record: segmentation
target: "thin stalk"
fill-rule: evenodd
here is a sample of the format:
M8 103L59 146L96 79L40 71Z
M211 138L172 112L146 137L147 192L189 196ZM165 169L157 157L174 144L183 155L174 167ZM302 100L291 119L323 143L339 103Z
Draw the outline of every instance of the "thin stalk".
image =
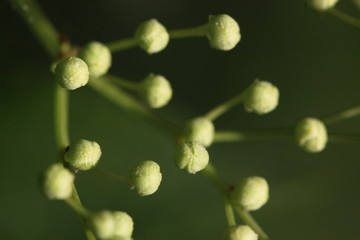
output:
M217 106L204 115L204 116L213 121L226 112L235 106L243 101L244 97L244 93L242 93L221 104Z
M140 86L139 83L135 83L126 79L118 77L113 76L111 75L107 75L107 78L111 81L112 81L117 84L121 86L122 87L132 90L138 91Z
M58 83L55 83L55 90L54 94L55 98L54 107L54 121L56 145L57 145L58 151L61 157L61 159L65 149L65 148L69 146L70 144L68 129L68 110L69 100L68 102L69 95L68 90L66 90L60 87Z
M360 105L358 105L335 113L321 118L322 121L327 125L340 121L352 118L357 116L360 115Z
M128 39L123 39L106 44L112 53L121 51L136 47L137 47L138 43L136 39L134 38L126 38Z
M285 128L283 129L268 129L258 130L236 131L216 131L215 135L214 142L237 142L253 140L267 140L284 139L288 139L293 137L293 130L289 128Z
M192 37L202 37L206 36L208 24L205 24L197 27L184 29L173 30L169 31L170 38L173 39L185 38Z
M229 200L227 198L225 201L225 212L229 228L230 227L236 226L236 222L234 214L233 208Z
M331 8L333 9L328 10L328 12L337 18L343 21L344 22L349 24L355 27L360 28L360 20L345 13L335 8Z
M65 200L66 202L76 213L84 218L88 218L87 217L89 214L88 210L85 208L80 204L79 205L79 201L76 201L75 198L70 198Z
M130 182L130 178L126 176L122 176L117 174L115 174L102 170L95 168L91 170L91 172L99 176L107 178L113 180L118 181L120 182L129 184Z
M202 174L206 177L218 188L220 192L224 194L224 196L227 196L228 192L228 186L224 179L219 175L216 169L211 162L209 162L206 168L201 171Z
M360 134L330 134L329 137L329 141L332 142L354 142L359 143L360 141Z

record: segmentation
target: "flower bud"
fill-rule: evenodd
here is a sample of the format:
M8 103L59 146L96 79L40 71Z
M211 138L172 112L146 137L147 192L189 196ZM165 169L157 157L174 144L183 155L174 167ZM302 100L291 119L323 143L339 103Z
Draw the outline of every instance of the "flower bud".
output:
M268 200L269 196L269 188L267 183L265 179L257 176L252 176L254 177L249 177L244 179L237 184L233 192L233 199L235 203L240 205L244 208L248 210L256 210L263 206Z
M316 10L321 11L326 11L332 8L337 4L338 0L308 0L309 3L311 7L312 7Z
M114 236L118 238L124 239L129 238L132 236L133 230L133 226L134 224L132 219L127 213L119 211L114 211L113 214L115 224L114 231Z
M238 23L234 19L228 15L224 14L218 15L209 17L208 30L207 37L209 41L211 46L215 49L226 51L233 49L241 39L240 30Z
M71 196L73 189L74 176L69 170L65 168L60 164L56 163L58 164L52 164L45 172L44 180L43 185L44 191L46 195L49 199L54 199L63 200L68 198Z
M87 170L95 166L99 160L101 156L101 150L99 144L93 141L83 140L85 139L81 139L71 144L69 150L65 153L64 158L70 165L76 169L81 170Z
M167 45L169 41L169 35L165 27L159 22L155 19L151 19L147 21L146 21L139 25L135 33L135 38L137 39L139 46L143 49L149 54L151 54L159 52L164 49Z
M111 53L108 47L105 45L99 42L90 42L82 48L78 55L78 56L86 62L89 68L90 76L95 77L99 77L107 73L111 65L112 59Z
M279 99L279 91L277 87L266 81L255 80L246 90L244 98L244 106L246 111L250 112L254 112L260 115L268 113L275 109L277 107Z
M237 225L239 226L230 227L228 231L228 240L256 240L258 239L258 235L247 225Z
M157 189L158 189L162 179L162 175L160 171L160 167L156 162L152 161L141 161L132 168L130 175L131 182L139 195L144 196L150 195L157 191Z
M105 210L98 212L91 215L90 221L93 231L98 238L101 239L108 239L114 237L115 225L114 217L111 211Z
M207 151L205 147L200 144L196 142L185 142L187 143L182 143L177 146L175 152L175 162L178 167L185 170L189 173L194 174L199 171L200 171L206 167L209 161L209 156Z
M166 78L161 75L157 75L151 74L144 79L140 85L139 93L140 95L148 105L152 108L159 108L165 106L170 100L172 96L172 90L171 86L169 82Z
M184 132L184 137L186 142L191 142L195 141L206 147L210 146L212 143L214 138L215 130L212 121L204 117L200 117L189 120L185 125Z
M57 64L55 68L55 79L59 82L60 86L64 88L69 90L73 90L83 86L86 85L89 79L89 70L87 65L84 61L79 58L75 57L68 57Z
M323 122L318 119L312 118L305 118L297 122L295 129L295 139L298 145L306 151L312 153L318 152L322 151L325 147L328 139L326 127Z

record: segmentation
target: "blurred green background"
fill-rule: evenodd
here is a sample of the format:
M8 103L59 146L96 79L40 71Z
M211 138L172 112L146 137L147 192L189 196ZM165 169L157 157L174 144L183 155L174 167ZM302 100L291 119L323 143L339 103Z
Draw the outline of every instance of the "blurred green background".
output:
M243 112L242 107L237 107L215 122L217 129L238 130L291 126L299 117L310 116L318 117L359 104L360 72L360 30L346 24L331 16L317 13L306 7L303 1L267 0L210 1L174 0L79 1L64 0L60 1L39 1L60 33L68 35L73 43L81 46L91 40L106 42L131 36L139 23L150 18L157 18L169 29L191 27L205 23L209 14L228 13L240 23L242 37L241 42L232 52L222 52L211 49L205 39L188 39L171 41L166 51L150 56L137 48L113 55L112 74L139 81L151 72L162 74L172 82L175 97L168 106L155 112L180 125L187 119L204 113L217 104L237 94L256 78L270 81L279 87L281 94L280 104L274 112L261 117ZM163 181L158 192L150 197L139 197L122 184L87 173L79 173L77 179L78 190L85 206L93 210L109 209L127 211L135 221L134 239L172 239L223 239L226 223L222 198L215 188L200 174L190 175L177 169L173 162L173 142L152 126L116 107L88 87L71 92L70 130L72 139L85 138L99 141L104 154L98 167L125 175L134 162L149 159L160 163L163 174ZM49 59L7 1L0 1L0 80L1 163L0 172L0 239L85 239L80 220L63 202L47 200L41 193L38 183L39 172L57 160L53 129L53 83L49 67ZM271 198L267 205L253 214L272 239L312 240L325 239L360 239L359 143L329 143L327 149L319 154L306 154L291 141L278 140L220 144L213 145L209 150L212 161L227 181L234 183L244 176L261 175L269 180ZM331 125L330 132L360 133L358 118ZM360 18L360 12L350 1L342 0L337 7Z

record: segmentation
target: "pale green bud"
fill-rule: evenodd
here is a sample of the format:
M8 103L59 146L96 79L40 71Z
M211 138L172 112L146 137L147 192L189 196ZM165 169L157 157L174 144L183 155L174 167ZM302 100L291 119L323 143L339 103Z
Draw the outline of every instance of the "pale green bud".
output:
M187 142L179 144L176 148L175 153L175 162L178 167L185 170L189 173L194 174L199 171L203 170L207 165L209 161L209 155L205 147L200 144L196 142Z
M64 88L69 90L73 90L83 86L86 85L89 79L89 70L87 65L84 61L79 58L75 57L68 57L57 64L55 70L55 79L59 82L60 86Z
M215 49L226 51L233 49L241 39L240 28L237 22L233 18L228 15L224 14L218 15L209 17L208 30L207 37L209 41L211 46Z
M258 235L247 225L240 225L232 227L228 230L228 240L256 240L258 239Z
M115 224L114 231L114 236L120 238L125 238L123 239L129 238L132 236L134 225L132 218L125 212L118 211L114 211L113 214Z
M113 237L114 235L115 228L116 224L115 225L114 217L112 212L107 210L104 210L99 212L92 214L90 221L92 228L96 236L100 239L108 239Z
M295 139L298 145L306 151L312 153L319 152L323 150L326 146L328 139L326 127L323 122L318 119L312 118L306 118L299 120L295 127Z
M267 182L264 178L256 176L252 176L254 177L249 177L242 180L235 186L233 193L233 199L235 203L240 205L244 208L248 210L256 210L263 206L268 200L269 196L269 188Z
M254 112L260 115L268 113L275 109L277 107L279 99L279 91L277 87L266 81L255 80L246 90L244 98L244 106L246 111L250 112Z
M132 168L130 175L131 182L133 186L139 195L144 196L150 195L157 191L157 189L158 189L162 179L162 175L160 171L160 167L156 162L152 161L141 161Z
M60 164L56 163L58 164L52 164L45 172L43 185L44 191L46 195L49 199L54 199L63 200L68 198L71 197L71 196L73 189L74 176L69 170L65 168Z
M95 77L99 77L107 73L109 68L110 68L112 62L112 58L111 53L108 47L105 45L99 42L90 42L82 48L78 55L78 56L86 62L89 68L90 74L90 76Z
M199 117L189 120L185 125L184 132L183 136L184 136L186 142L193 142L193 141L197 142L206 147L210 146L212 143L214 138L215 132L214 123L213 125L212 121L207 118L203 117Z
M140 95L144 100L147 104L149 106L152 108L159 108L165 106L170 100L172 96L172 88L169 82L166 78L161 75L158 75L150 74L141 82L139 92Z
M337 4L338 0L308 0L309 3L311 7L312 7L316 10L321 11L326 11L332 8Z
M151 19L149 20L144 22L137 27L135 34L135 38L137 39L139 46L143 49L149 54L151 54L159 52L164 49L167 45L169 41L169 35L165 27L159 22L155 19Z
M64 158L70 165L76 169L81 170L87 170L95 166L99 160L101 156L101 150L99 144L93 141L83 140L85 139L81 139L71 144L69 150L65 153Z

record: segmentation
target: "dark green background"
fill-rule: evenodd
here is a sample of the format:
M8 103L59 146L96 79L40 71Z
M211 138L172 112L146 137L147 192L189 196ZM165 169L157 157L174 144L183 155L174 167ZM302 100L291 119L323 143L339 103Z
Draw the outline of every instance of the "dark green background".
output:
M319 14L306 7L303 1L272 0L224 1L167 1L163 0L91 1L40 1L47 14L61 33L68 35L74 44L82 45L91 40L106 42L131 36L139 22L155 17L170 29L196 26L205 23L209 14L228 13L240 23L242 36L241 43L231 52L222 52L211 49L205 39L172 40L164 52L150 56L138 49L128 50L114 55L110 73L138 81L151 72L162 74L172 82L175 96L168 106L156 112L180 125L188 118L203 114L215 105L237 94L256 78L271 81L279 87L281 95L280 104L274 112L261 117L245 113L241 107L237 107L216 122L217 129L231 129L235 130L290 126L300 117L309 116L318 117L359 104L360 72L360 30L346 24L331 16ZM174 144L155 128L119 109L88 87L71 92L70 130L72 139L84 138L99 141L104 154L98 167L125 175L134 162L149 159L160 163L163 174L163 181L158 192L150 197L139 197L124 185L83 172L77 175L77 185L84 204L91 210L111 209L127 211L135 221L134 238L139 240L162 239L222 239L226 226L222 198L216 190L201 174L191 175L177 169L172 160ZM46 55L7 1L0 1L0 99L1 162L0 173L0 239L85 239L79 218L62 202L48 200L42 196L37 180L40 172L56 160L56 153L53 130L53 82L49 69L50 63ZM270 185L271 197L267 205L253 214L273 240L360 239L359 143L329 143L325 151L319 154L308 154L299 149L294 141L277 141L262 141L213 145L209 150L213 162L227 181L234 183L244 176L259 175L266 177ZM330 126L329 132L360 133L359 119L352 119ZM360 12L348 1L344 0L339 4L339 8L359 18Z

